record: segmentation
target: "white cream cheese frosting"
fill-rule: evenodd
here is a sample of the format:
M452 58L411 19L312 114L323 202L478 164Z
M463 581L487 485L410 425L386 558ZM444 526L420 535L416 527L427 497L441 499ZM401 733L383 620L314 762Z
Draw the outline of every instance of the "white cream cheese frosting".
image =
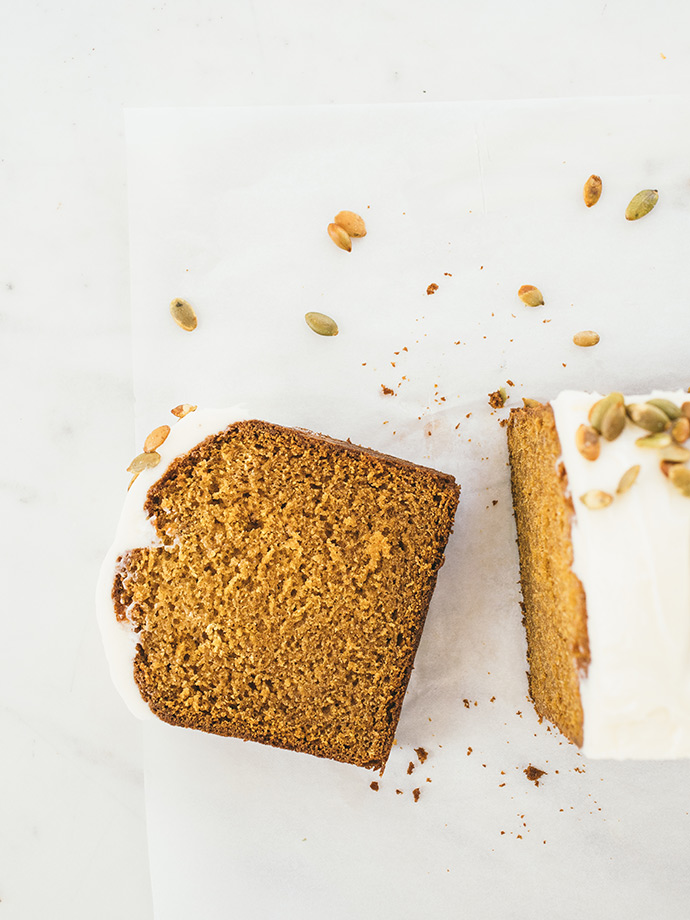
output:
M142 471L133 482L127 494L114 539L101 567L97 588L96 606L99 625L113 682L133 714L142 719L155 718L140 694L134 679L133 666L137 643L137 635L127 621L121 622L116 619L112 592L118 559L123 553L135 548L160 544L154 527L144 510L147 492L164 473L174 459L185 454L206 438L223 431L232 424L250 418L240 406L222 410L207 409L194 411L172 423L170 434L157 450L162 459L156 467Z
M575 513L572 522L573 568L585 591L591 660L586 677L582 676L580 688L584 717L583 753L590 757L653 759L690 757L690 501L660 471L658 450L636 446L635 441L647 433L628 421L622 434L611 443L602 439L600 456L594 461L586 460L576 448L575 433L581 423L587 423L589 410L600 394L565 391L551 402ZM655 391L649 394L625 396L626 404L643 402L652 398L666 398L679 406L690 399L688 392ZM602 490L615 497L610 506L591 511L580 500L580 496L592 489ZM615 490L623 473L637 463L642 469L630 490L619 496Z

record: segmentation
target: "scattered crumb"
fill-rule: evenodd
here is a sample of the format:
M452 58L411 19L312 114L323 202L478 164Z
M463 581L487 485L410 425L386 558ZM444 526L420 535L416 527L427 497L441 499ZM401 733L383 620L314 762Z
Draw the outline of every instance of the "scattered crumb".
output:
M489 404L492 408L502 408L505 404L507 397L504 388L497 389L498 390L488 394Z
M514 382L510 379L509 378L506 382L508 386L513 387L515 386Z
M495 500L492 500L492 505L495 506L498 504L498 500L497 499L493 499Z
M431 783L432 781L430 777L427 777L426 780L426 782Z
M407 775L411 775L414 770L416 765L415 766L414 762L410 761L408 765L407 771Z
M499 420L499 423L500 427L506 427L507 423L508 425L508 419L506 418L502 418L504 419Z
M434 283L432 283L427 287L426 291L427 295L430 295L435 293L438 289L438 284Z
M470 756L473 750L473 749L470 745L467 750L467 756Z
M423 747L419 747L414 749L416 753L421 764L425 762L428 756L427 751Z
M470 701L467 699L463 699L463 704L468 710L470 707Z
M403 794L403 791L399 789L396 789L396 794L401 795Z
M379 783L376 781L372 781L370 784L370 788L374 791L379 791Z
M395 395L394 390L382 384L381 385L383 395Z
M539 781L542 776L546 774L546 771L540 769L530 764L527 768L523 771L527 777L528 781L534 782L535 786L539 786Z
M416 788L412 790L413 797L415 803L419 801L420 795L420 788Z
M451 277L452 277L452 273L446 272L444 272L444 276Z

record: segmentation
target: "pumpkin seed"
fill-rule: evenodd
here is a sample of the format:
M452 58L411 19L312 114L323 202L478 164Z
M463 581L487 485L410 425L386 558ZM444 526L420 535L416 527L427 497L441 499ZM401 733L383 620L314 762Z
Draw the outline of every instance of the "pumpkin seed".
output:
M621 434L625 427L626 417L624 404L613 402L605 413L601 422L601 435L608 441L613 441Z
M346 251L350 252L352 248L351 240L349 235L345 229L335 223L330 223L327 228L329 236L338 247Z
M532 285L524 285L519 288L518 295L524 304L530 307L536 307L544 304L544 299L539 289Z
M575 345L582 347L590 347L599 343L600 337L595 331L589 330L584 330L577 333L573 337L573 341Z
M682 413L679 407L671 401L663 398L654 398L647 400L647 404L652 405L662 410L668 417L672 421L680 417Z
M634 465L627 470L622 476L617 487L616 492L619 494L623 494L629 490L636 480L641 469L640 465Z
M170 426L166 425L156 427L147 437L144 444L144 452L149 453L155 450L164 443L170 432Z
M170 313L177 324L185 331L193 331L197 326L197 318L194 310L190 304L185 300L177 298L170 302Z
M673 443L660 450L660 459L666 461L673 463L686 463L690 458L690 450L687 449L678 444Z
M580 499L585 506L591 510L598 510L608 506L613 502L613 496L603 491L596 489L592 489L582 495Z
M681 412L683 416L690 418L690 402L684 402L681 406Z
M591 207L597 203L602 193L602 178L594 174L589 177L584 186L583 193L584 202L588 208Z
M196 405L186 404L180 404L171 410L171 414L181 419L198 408Z
M613 404L617 404L624 405L624 397L622 393L613 391L606 396L594 403L589 412L589 420L591 425L601 434L601 424L605 414Z
M599 433L592 427L582 423L577 430L575 439L577 448L583 457L589 461L593 461L597 459L600 453L600 444Z
M670 446L672 442L672 439L670 434L666 432L658 432L637 439L635 442L636 446L644 448L662 448Z
M334 223L343 229L351 238L360 238L366 235L366 229L364 221L361 216L351 211L344 210L339 212L334 219Z
M531 398L523 397L523 401L524 407L528 408L532 408L541 407L543 404L539 401L535 399Z
M305 319L309 327L316 333L323 336L334 336L338 334L338 328L337 324L331 317L319 312L309 312L305 314Z
M671 467L668 472L668 478L679 491L686 497L690 497L690 468L676 464Z
M690 418L682 415L681 417L672 422L670 433L673 440L678 443L683 443L690 438Z
M645 403L630 404L626 407L627 415L635 425L649 432L661 432L670 427L670 419L664 411L656 406Z
M136 456L127 468L127 472L139 473L146 469L152 468L158 465L161 460L161 456L156 450L148 452L144 452Z
M627 220L636 220L642 218L652 210L658 201L659 195L657 190L646 189L639 192L632 198L626 209L625 216Z

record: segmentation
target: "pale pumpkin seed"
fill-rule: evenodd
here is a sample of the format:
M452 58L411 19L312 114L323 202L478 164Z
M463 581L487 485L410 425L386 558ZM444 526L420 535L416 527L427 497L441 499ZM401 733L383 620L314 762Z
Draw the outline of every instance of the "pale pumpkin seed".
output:
M690 450L687 449L678 444L673 443L660 450L660 459L673 463L684 463L690 460Z
M599 433L592 427L582 423L577 430L575 439L577 448L581 455L586 459L590 461L596 460L600 453L600 442Z
M679 407L671 401L663 398L654 398L647 400L647 404L652 405L662 410L668 417L672 421L680 417L682 413Z
M183 418L190 413L197 410L197 406L189 404L180 404L171 410L171 414L172 414L178 418Z
M543 404L539 401L535 399L531 398L524 397L522 398L523 402L525 408L532 408L541 407Z
M147 437L144 444L144 452L149 453L155 450L164 443L170 432L170 426L166 425L162 425L153 430Z
M349 234L342 227L335 223L330 223L327 229L330 237L336 245L343 250L350 252L352 248L351 240Z
M690 419L684 415L672 422L670 432L671 436L676 443L683 443L690 438Z
M334 336L338 334L338 328L337 324L331 317L319 312L309 312L305 314L305 319L309 327L316 333L323 336Z
M185 331L193 331L197 326L197 318L194 310L190 304L185 300L177 298L170 303L170 313L177 324Z
M640 465L634 465L627 470L622 476L617 487L616 492L619 494L623 494L629 490L636 480L641 469Z
M643 429L650 432L661 432L670 427L670 419L664 411L656 406L645 403L630 404L626 407L627 415L634 424Z
M584 330L577 333L573 336L573 341L575 345L582 347L592 347L599 343L600 337L595 331L589 330Z
M536 307L544 304L544 299L539 289L532 285L522 285L518 291L519 298L529 307Z
M588 208L591 207L597 203L602 193L602 178L594 174L589 177L584 186L583 193L584 202Z
M643 448L663 448L671 445L672 441L671 435L667 432L658 432L637 439L635 442L636 446Z
M360 238L366 235L366 230L365 223L361 216L351 211L344 210L339 212L334 219L334 223L345 230L349 237L356 238Z
M596 489L592 489L582 495L580 499L585 506L591 510L598 510L608 506L613 502L613 496L606 492Z
M668 472L668 477L675 487L679 489L684 496L690 497L690 468L680 465L673 465Z
M658 201L659 195L657 190L647 189L639 192L632 198L626 209L625 216L627 220L636 220L641 218L648 214L654 207Z
M622 393L613 391L606 396L594 403L589 412L589 420L591 425L601 434L601 424L605 414L613 404L617 404L624 405L624 397Z
M144 452L135 457L127 468L127 472L139 473L146 469L152 468L158 465L161 460L161 456L156 450L149 452Z
M684 402L681 406L681 412L683 416L690 418L690 402Z

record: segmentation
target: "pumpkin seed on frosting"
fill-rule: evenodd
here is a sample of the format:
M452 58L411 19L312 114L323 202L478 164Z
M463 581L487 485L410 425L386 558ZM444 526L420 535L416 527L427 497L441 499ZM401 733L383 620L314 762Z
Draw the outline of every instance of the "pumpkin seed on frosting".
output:
M671 435L667 432L658 432L639 438L635 441L636 446L643 448L662 448L670 446L672 442Z
M690 438L690 419L685 416L682 416L673 421L670 429L670 433L673 440L678 443L681 444Z
M162 445L167 438L170 432L170 426L166 425L162 425L150 432L145 441L144 446L144 452L149 453L156 450Z
M621 392L613 391L593 404L589 412L589 421L593 428L602 434L602 423L605 416L610 409L614 406L619 406L624 407L624 397Z
M629 490L637 479L641 468L639 464L637 464L629 468L622 476L616 489L617 494L623 494Z
M690 497L690 468L675 463L668 471L668 478L679 491L686 497Z
M672 421L678 418L682 415L681 409L676 404L669 400L662 398L652 398L646 401L646 404L654 406L662 410L668 417Z
M634 424L652 433L665 431L670 425L670 420L665 411L658 407L649 403L634 403L626 406L627 415Z
M599 434L592 426L581 424L576 432L575 440L577 449L584 458L590 461L596 460L600 453L601 448Z
M600 510L610 505L613 501L613 496L606 492L596 489L592 489L580 496L580 500L589 510Z
M152 468L158 465L161 460L161 456L156 450L148 452L144 452L136 456L127 468L127 472L139 473L146 469Z

